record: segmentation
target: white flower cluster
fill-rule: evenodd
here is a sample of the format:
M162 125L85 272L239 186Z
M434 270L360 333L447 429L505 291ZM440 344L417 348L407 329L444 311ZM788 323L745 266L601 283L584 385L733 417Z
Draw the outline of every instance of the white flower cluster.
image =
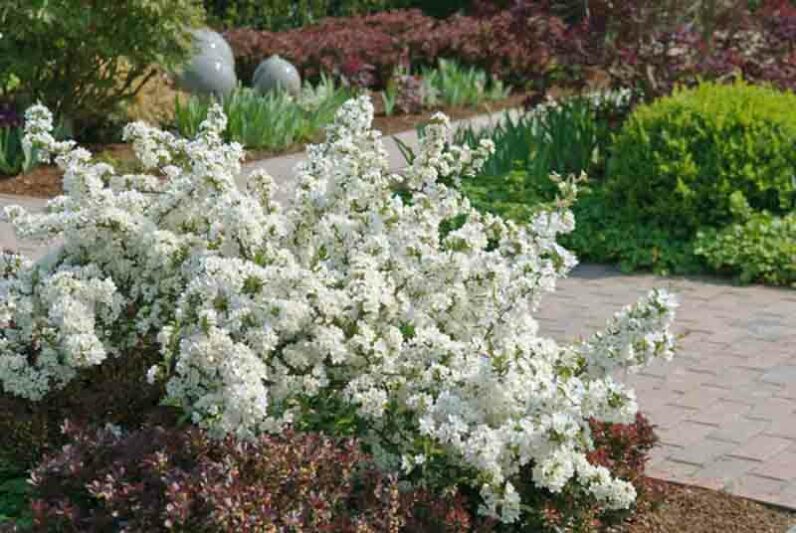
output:
M478 472L472 482L483 494L482 511L510 523L518 518L523 501L514 486L521 471L531 474L535 485L555 492L572 483L610 508L625 508L634 501L633 486L585 460L592 446L587 418L629 422L637 409L632 392L610 377L612 369L638 366L671 352L672 299L660 290L617 316L604 331L573 347L540 337L533 313L544 294L576 264L575 257L556 243L556 236L575 227L572 214L563 206L542 210L524 225L474 211L455 183L475 172L494 148L488 141L473 149L449 146L447 118L433 118L417 157L404 176L390 174L378 132L370 130L373 108L364 96L347 102L340 110L324 144L308 147L308 161L297 168L297 190L292 202L282 208L272 201L273 183L266 174L254 174L244 192L234 185L242 154L240 147L221 143L224 116L214 107L196 140L183 140L136 123L124 132L147 167L159 168L161 177L116 174L106 165L92 163L86 152L50 138L45 128L33 129L30 141L65 169L66 195L52 201L44 214L30 215L18 208L6 210L17 231L28 236L62 236L63 245L31 266L4 255L0 267L0 384L4 390L34 400L69 381L80 368L101 363L107 357L135 357L141 346L159 345L163 362L149 371L148 379L165 381L169 401L183 407L195 422L217 435L232 433L242 437L277 429L301 416L304 399L329 395L354 407L368 429L365 436L385 466L411 471L425 466L429 450L439 450L453 463ZM48 112L39 106L28 114L46 124ZM574 183L559 181L563 196L575 194Z
M625 111L629 109L632 103L635 94L633 89L625 88L602 90L595 90L591 91L561 100L556 100L548 95L546 100L533 108L529 114L536 117L543 118L552 110L560 109L567 100L581 100L587 103L595 111Z

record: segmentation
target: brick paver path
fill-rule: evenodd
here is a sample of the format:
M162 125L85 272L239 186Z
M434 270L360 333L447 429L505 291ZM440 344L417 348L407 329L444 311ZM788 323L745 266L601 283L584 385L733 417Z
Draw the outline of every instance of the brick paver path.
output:
M18 252L32 258L37 258L45 252L47 248L45 244L29 242L30 241L18 241L10 225L4 222L0 222L0 250L5 249ZM0 212L5 206L12 205L20 205L31 211L38 211L43 209L47 200L12 195L0 194Z
M728 491L735 494L785 506L796 508L796 291L757 286L739 287L709 279L662 278L650 275L625 275L610 267L583 265L559 284L559 289L544 300L538 317L542 331L562 341L584 336L601 327L612 313L654 287L666 287L678 294L681 304L676 317L676 331L684 336L675 359L668 363L657 363L635 375L624 378L634 386L641 408L657 426L661 442L652 454L648 472L654 477Z
M681 304L676 321L676 330L684 335L675 361L654 365L639 374L625 377L635 388L642 409L657 426L661 442L652 455L649 471L655 477L713 488L796 509L796 291L755 286L739 287L711 279L678 279L641 275L627 276L609 267L583 265L559 285L559 290L545 299L539 317L542 332L564 342L601 328L612 313L654 287L667 287L680 295ZM291 169L302 157L293 155L256 163L248 168L266 168L282 187L280 197L285 198L290 188ZM13 248L36 258L46 248L16 241L9 227L0 223L0 247ZM44 201L0 195L0 208L11 203L20 203L34 209L43 207ZM393 142L387 143L392 168L400 167L402 161ZM403 141L413 143L413 133L401 134Z

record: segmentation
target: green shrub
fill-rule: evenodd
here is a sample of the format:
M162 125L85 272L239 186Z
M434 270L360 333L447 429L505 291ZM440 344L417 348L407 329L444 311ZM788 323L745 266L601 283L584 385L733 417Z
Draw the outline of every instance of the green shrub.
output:
M617 263L622 270L628 272L641 269L650 270L660 274L683 274L703 271L703 262L695 256L691 240L677 237L665 229L649 224L640 224L615 207L598 182L584 189L572 209L576 222L575 231L561 237L561 244L575 252L583 262ZM462 185L464 191L474 206L481 211L490 212L520 222L528 222L540 202L549 202L555 197L555 184L547 177L537 177L528 171L519 169L504 174L479 176L471 180L463 180Z
M561 238L562 245L576 252L581 261L616 264L625 272L648 270L662 275L699 273L704 271L704 264L694 253L692 239L668 228L635 219L622 210L605 190L598 180L579 196L578 202L572 208L576 223L575 231Z
M796 286L796 210L778 218L767 211L753 212L740 195L734 195L732 209L738 220L734 223L720 229L706 228L698 233L695 246L696 254L704 257L712 268L738 275L741 282L761 281L772 284Z
M278 31L310 25L316 23L325 17L335 17L359 15L397 9L418 8L428 15L439 18L445 18L457 12L465 12L473 4L472 0L203 0L211 24L222 27L249 27L262 30ZM510 2L504 1L492 2L501 7L507 7Z
M552 171L563 175L587 172L590 182L572 208L576 221L575 231L561 238L562 244L576 252L582 261L616 263L625 271L648 269L662 274L699 272L704 268L703 261L694 255L691 235L636 219L620 208L614 197L606 193L603 181L606 159L611 149L612 134L627 116L632 98L631 93L619 91L581 96L539 106L530 113L514 118L507 116L493 127L484 130L460 129L455 136L457 142L474 146L481 138L492 137L496 144L496 152L487 162L481 176L463 182L464 189L476 208L520 221L528 221L535 204L554 199L555 187L549 178Z
M29 528L32 524L32 516L29 509L29 501L30 489L27 472L18 466L0 459L0 531L3 531L3 526L13 524L20 528Z
M329 16L349 16L384 10L396 7L405 7L406 2L399 0L204 0L204 5L211 23L218 26L229 27L249 27L266 30L277 31L309 25Z
M794 171L796 167L796 95L738 82L731 85L705 83L694 89L678 90L671 96L637 108L617 136L608 170L608 186L616 201L639 221L680 228L690 233L702 225L723 225L731 221L730 195L738 190L753 209L766 209L776 214L785 212L794 205Z
M119 111L119 106L133 97L155 72L152 66L175 67L190 53L191 40L188 31L191 26L201 24L203 11L197 0L5 0L0 8L0 26L4 35L0 41L0 88L12 77L19 81L13 85L13 97L23 105L39 100L46 104L59 116L68 117L79 134L103 121L103 117Z

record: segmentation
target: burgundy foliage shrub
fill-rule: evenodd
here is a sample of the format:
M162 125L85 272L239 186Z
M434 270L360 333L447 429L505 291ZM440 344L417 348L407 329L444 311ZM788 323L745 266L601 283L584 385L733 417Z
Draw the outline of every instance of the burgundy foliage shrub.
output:
M592 0L587 11L561 8L564 3L551 0L515 0L507 9L502 2L482 1L470 16L457 15L444 20L433 19L416 10L401 10L364 16L326 19L317 25L279 33L234 28L225 34L235 53L242 80L248 80L259 62L275 52L289 59L311 80L322 71L338 75L355 84L382 89L397 66L433 66L438 58L448 58L480 67L509 83L541 89L551 84L579 88L589 83L593 72L609 75L611 85L642 87L649 97L668 93L676 83L693 83L699 78L724 80L739 74L753 82L770 82L782 88L796 88L796 10L788 0L768 0L752 13L745 2L716 3L717 9L694 12L687 0Z
M643 12L641 8L628 2L625 10L628 14L616 33L625 37L613 40L605 39L606 44L600 51L602 62L612 75L614 86L641 86L649 97L669 93L675 84L693 85L700 79L723 81L739 76L752 83L771 83L782 89L796 89L796 56L794 52L794 37L796 33L796 9L786 0L767 0L756 12L749 11L745 2L730 3L731 8L716 13L699 21L682 21L670 16L658 17L657 22L645 23L656 11ZM633 27L645 27L647 32L634 32Z
M90 430L67 423L64 428L70 443L43 460L31 473L35 498L31 505L38 530L81 531L190 531L194 532L294 530L319 531L389 531L440 532L491 531L496 524L477 516L473 498L454 492L435 493L428 490L400 490L397 479L379 472L354 439L334 439L315 433L302 434L288 431L279 436L264 436L253 442L209 439L203 431L193 427L184 428L149 426L126 434L110 426ZM647 508L656 494L656 486L643 475L648 453L657 440L650 424L640 413L632 425L591 422L595 448L589 460L607 467L614 474L634 483L639 493L637 508ZM598 507L578 493L565 490L557 495L529 487L540 515L527 524L555 528L608 526L625 520L629 513L600 513Z
M363 16L326 19L317 25L276 33L241 28L227 31L225 36L233 48L240 77L248 81L258 63L272 54L279 54L294 63L306 78L314 79L321 71L336 74L369 87L382 88L398 66L433 66L439 58L453 58L465 63L481 67L504 80L519 83L545 75L562 63L561 59L578 51L570 32L559 18L550 14L545 5L528 2L487 17L456 16L440 21L424 15L418 10L402 10Z
M607 467L615 475L636 484L643 476L649 452L658 441L653 427L647 418L641 413L637 413L635 421L631 424L613 424L590 419L590 425L595 446L595 450L589 455L589 462Z
M263 436L254 442L210 439L197 428L173 429L150 427L126 434L112 428L88 430L66 424L65 431L72 441L59 452L46 458L31 474L36 499L32 502L35 524L40 530L79 531L141 531L242 532L289 530L308 531L469 531L479 525L469 514L465 499L455 494L432 495L420 492L399 492L396 479L378 473L354 439L337 440L318 434L300 434L289 431L280 436Z
M557 531L581 531L604 530L608 527L617 525L632 517L633 511L648 509L659 497L661 488L659 483L643 476L649 452L657 441L652 424L639 412L633 424L614 424L591 420L590 425L595 446L594 450L589 456L589 461L593 464L599 464L609 469L613 475L632 482L638 493L634 510L630 510L601 512L599 508L581 494L566 489L558 494L545 493L538 498L538 505L541 510L540 526Z
M87 369L65 387L51 392L42 401L34 402L9 394L0 394L0 458L15 464L28 465L40 460L43 453L58 449L65 441L60 427L65 419L87 424L113 423L132 428L148 423L165 424L176 418L174 411L157 406L163 394L160 384L150 385L146 379L146 372L154 363L159 355L156 348L141 346L102 365Z
M293 62L305 78L314 79L322 72L339 75L359 85L383 87L397 66L408 63L408 42L417 40L420 35L429 36L435 20L425 16L418 10L406 10L363 16L324 19L320 24L283 32L269 32L242 28L229 30L224 35L234 50L239 77L245 81L251 80L252 75L259 62L273 54L277 54Z

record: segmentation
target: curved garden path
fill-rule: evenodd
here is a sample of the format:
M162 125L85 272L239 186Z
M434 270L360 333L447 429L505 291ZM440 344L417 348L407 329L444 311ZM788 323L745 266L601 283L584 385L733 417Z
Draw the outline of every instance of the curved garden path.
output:
M626 275L610 267L583 264L559 284L559 290L545 299L538 317L542 332L562 341L586 335L602 326L612 313L654 287L666 287L679 294L681 304L676 320L676 330L683 335L677 357L670 363L656 364L638 374L624 377L635 387L641 408L657 426L661 442L653 452L648 472L654 477L711 488L796 509L796 291L755 286L739 287L709 278L663 278L650 275ZM265 168L283 187L279 195L283 199L289 194L291 169L303 156L297 154L254 163L245 169ZM7 225L0 223L0 247L18 250L35 258L46 250L46 246L17 241ZM39 210L45 203L41 200L0 195L0 207L14 203ZM391 166L398 169L404 162L390 138L387 143ZM398 135L407 143L417 142L413 131Z

